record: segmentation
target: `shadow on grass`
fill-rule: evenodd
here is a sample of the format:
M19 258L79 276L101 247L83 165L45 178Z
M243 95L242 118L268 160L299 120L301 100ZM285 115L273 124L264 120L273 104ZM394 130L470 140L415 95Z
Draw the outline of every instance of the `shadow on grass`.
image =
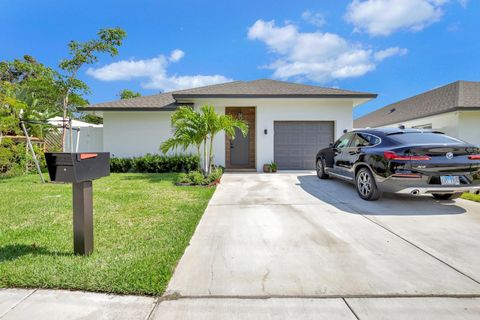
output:
M43 247L37 246L34 244L30 245L20 244L14 244L12 245L8 245L0 247L0 263L7 261L11 261L26 255L37 255L60 256L72 256L75 254L68 252L57 252L48 250Z
M179 173L135 173L137 174L129 175L125 175L120 178L123 180L141 180L148 181L153 183L164 182L169 182L173 184L175 181L178 174Z

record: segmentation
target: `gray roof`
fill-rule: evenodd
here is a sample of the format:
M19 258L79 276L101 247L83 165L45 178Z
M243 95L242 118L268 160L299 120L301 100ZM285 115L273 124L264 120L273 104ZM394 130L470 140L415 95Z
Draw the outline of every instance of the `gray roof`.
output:
M315 86L265 79L250 81L235 81L226 83L176 91L154 95L96 104L77 109L81 111L92 110L109 110L113 111L122 110L173 110L179 105L187 104L189 99L200 98L352 98L371 99L376 97L376 94Z
M383 107L354 121L354 127L358 128L367 127L376 127L388 125L448 112L459 110L471 110L480 109L480 82L464 81L458 81L420 94Z

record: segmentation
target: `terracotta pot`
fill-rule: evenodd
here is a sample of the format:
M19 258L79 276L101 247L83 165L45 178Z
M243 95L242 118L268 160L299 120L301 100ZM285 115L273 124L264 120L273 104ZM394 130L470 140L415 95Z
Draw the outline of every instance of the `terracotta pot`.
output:
M265 173L269 173L272 172L271 168L269 164L264 164L263 168L263 172Z

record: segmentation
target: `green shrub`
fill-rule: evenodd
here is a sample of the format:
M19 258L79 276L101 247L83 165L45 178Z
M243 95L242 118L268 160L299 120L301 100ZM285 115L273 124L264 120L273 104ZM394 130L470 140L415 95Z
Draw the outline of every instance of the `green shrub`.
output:
M21 142L16 142L9 138L3 138L0 147L0 176L6 176L8 177L21 175L27 173L36 171L32 156L30 151L26 152L26 144ZM42 171L46 169L46 164L43 150L36 145L33 146Z
M110 168L111 172L121 173L125 173L134 171L133 168L133 159L127 158L111 158L110 161Z
M211 183L215 181L220 179L223 174L223 168L219 167L216 168L215 167L207 178L208 183Z
M126 158L111 158L110 165L111 172L125 173L126 172L153 173L178 172L188 172L197 169L198 157L190 155L179 155L169 156L148 154L142 157Z
M202 173L198 171L192 171L188 173L188 177L193 185L202 185L206 184L206 180Z
M190 184L192 182L188 174L186 173L180 173L177 178L177 183L184 184Z

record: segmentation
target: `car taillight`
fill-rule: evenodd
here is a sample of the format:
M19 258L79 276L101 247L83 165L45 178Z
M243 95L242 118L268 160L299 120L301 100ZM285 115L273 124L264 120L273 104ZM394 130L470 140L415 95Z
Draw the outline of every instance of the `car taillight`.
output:
M410 161L427 161L432 159L428 156L413 156L399 155L392 151L385 151L384 154L384 158L387 160L391 160Z
M472 155L468 157L470 160L480 160L480 155Z

